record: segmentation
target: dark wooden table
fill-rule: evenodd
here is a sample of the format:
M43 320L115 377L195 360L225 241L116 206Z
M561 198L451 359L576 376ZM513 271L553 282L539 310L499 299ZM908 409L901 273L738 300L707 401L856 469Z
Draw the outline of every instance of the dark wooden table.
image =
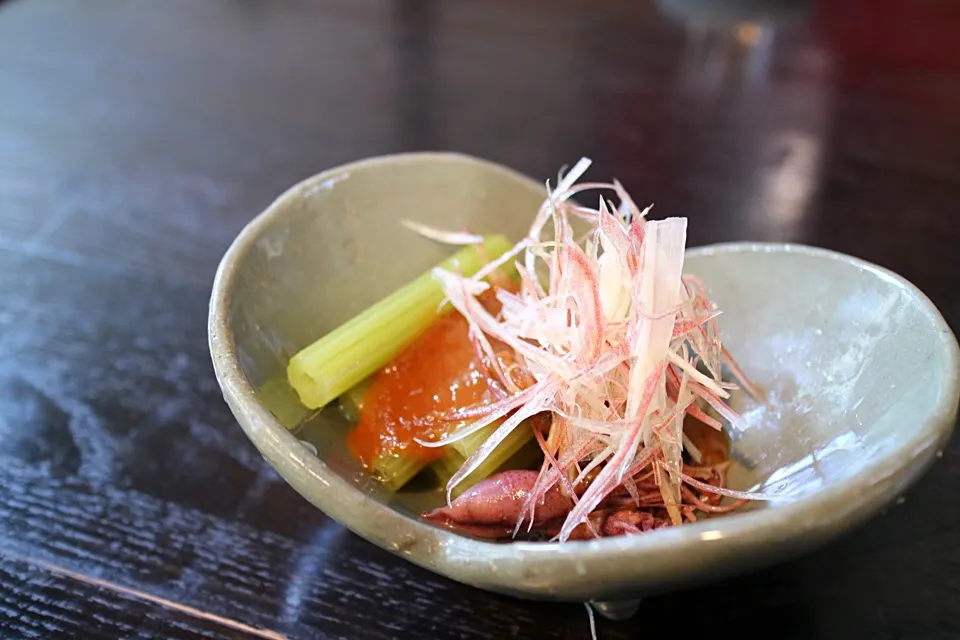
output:
M239 229L288 185L327 167L371 155L417 149L456 149L508 164L543 180L584 154L663 214L690 216L692 244L741 239L798 241L837 249L895 269L929 293L957 331L960 320L960 5L951 1L839 0L750 8L749 3L489 0L284 0L15 0L0 3L0 638L588 638L583 606L522 602L461 586L396 559L326 519L284 484L245 438L219 395L206 348L205 321L210 284L220 256ZM636 619L623 623L600 622L600 638L709 637L720 631L761 638L960 638L960 449L956 438L932 471L897 506L853 534L803 559L704 589L649 599Z

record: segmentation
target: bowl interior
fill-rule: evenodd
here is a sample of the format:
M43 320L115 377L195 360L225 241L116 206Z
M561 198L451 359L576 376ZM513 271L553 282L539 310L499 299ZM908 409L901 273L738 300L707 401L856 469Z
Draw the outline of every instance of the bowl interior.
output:
M893 274L838 254L797 246L743 244L690 250L685 271L700 276L723 312L720 323L726 345L767 397L762 405L739 395L732 404L744 415L743 429L730 431L736 468L729 481L737 489L764 487L798 497L839 485L881 461L896 470L907 465L911 457L944 439L950 430L929 428L932 419L953 422L942 407L956 404L956 344L939 315L921 294ZM263 404L302 440L312 443L328 469L373 498L410 517L440 499L434 491L402 493L400 499L384 491L359 468L345 449L346 425L333 409L312 414L302 407L285 381L285 367L292 354L448 255L450 250L403 229L398 220L405 217L442 227L521 237L544 196L543 186L497 166L454 154L418 154L359 163L313 178L287 192L244 233L231 260L226 313L241 370ZM327 482L300 479L299 489L321 505ZM777 510L781 503L756 503L755 508Z
M740 393L731 402L744 418L742 429L731 429L733 455L744 472L732 481L799 498L843 482L881 460L889 460L891 470L909 461L921 425L942 406L956 403L956 343L943 334L945 327L930 303L897 276L848 257L813 248L776 245L721 245L690 252L686 270L702 276L711 297L725 313L719 321L725 343L746 372L765 393L765 403L756 403Z
M348 453L344 444L348 426L335 406L315 414L303 407L286 381L286 367L291 355L450 255L451 248L423 238L400 225L403 217L445 229L504 234L512 239L521 238L546 192L544 186L508 169L460 155L424 153L364 161L315 177L292 188L273 205L270 213L247 230L251 237L238 264L236 283L230 298L228 317L240 366L260 401L303 441L312 443L328 468L381 500L390 502L406 514L436 500L433 492L405 492L398 500L369 478Z

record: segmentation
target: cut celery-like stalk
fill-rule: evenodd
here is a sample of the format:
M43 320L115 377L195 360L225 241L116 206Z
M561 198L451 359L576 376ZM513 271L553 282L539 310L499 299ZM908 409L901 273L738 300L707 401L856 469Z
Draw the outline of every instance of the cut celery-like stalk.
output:
M486 427L448 445L447 448L451 448L460 454L464 460L474 453L487 439L494 431L502 425L505 419L500 419L495 421ZM514 430L508 438L522 431L530 431L526 427L526 423L523 423ZM501 443L501 448L505 443Z
M285 376L268 379L257 391L260 400L285 428L292 431L302 424L313 412L300 403L296 393L289 384Z
M290 361L287 372L290 383L305 406L315 409L323 407L388 363L435 321L439 314L451 310L450 304L442 311L438 309L444 297L441 286L428 271L297 353ZM458 269L465 276L473 275L490 260L497 258L511 248L512 244L504 236L494 235L485 238L481 249L475 246L464 248L438 266L450 270Z
M478 468L455 486L451 494L455 498L482 480L501 470L509 468L527 468L530 456L518 456L533 438L533 434L529 421L524 421L513 430L481 464ZM433 463L432 469L440 481L441 486L445 486L449 480L460 468L469 456L475 452L501 423L497 422L468 437L444 447L444 455Z
M388 454L382 456L373 464L374 473L384 486L393 491L399 490L427 466L428 462L420 460L415 457L399 454Z
M439 486L445 486L448 481L459 469L465 460L457 451L448 446L444 448L444 452L442 456L434 461L429 467L435 476Z
M339 398L339 407L341 412L349 423L354 424L359 421L364 403L364 398L372 383L372 378L367 378L342 394Z

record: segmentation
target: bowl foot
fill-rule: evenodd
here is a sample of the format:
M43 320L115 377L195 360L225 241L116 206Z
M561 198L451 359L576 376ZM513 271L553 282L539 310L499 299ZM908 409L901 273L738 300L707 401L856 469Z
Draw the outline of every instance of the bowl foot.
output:
M630 618L638 611L641 601L640 599L629 599L625 600L601 601L592 601L588 604L600 615L610 620L617 621L625 620Z

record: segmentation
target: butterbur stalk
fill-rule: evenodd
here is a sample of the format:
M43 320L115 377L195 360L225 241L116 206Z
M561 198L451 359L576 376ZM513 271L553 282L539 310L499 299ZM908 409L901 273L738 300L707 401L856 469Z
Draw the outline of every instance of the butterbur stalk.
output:
M399 453L389 453L381 456L373 463L373 470L384 486L393 491L398 491L415 476L429 464L418 457L406 455Z
M291 359L287 371L289 381L304 405L312 410L323 407L385 365L428 328L440 315L450 310L449 304L441 306L445 298L444 291L430 271L407 284L302 350ZM482 244L465 247L437 267L465 277L472 276L491 260L495 259L511 248L512 244L503 235L485 236Z
M341 412L350 424L354 424L358 422L364 405L364 399L372 383L372 378L368 378L360 383L352 387L339 397L339 407Z
M524 463L528 460L517 458L534 438L532 425L525 424L514 430L484 459L479 467L452 489L451 495L454 499L480 481L503 469L511 467L511 462ZM439 480L441 485L445 485L463 466L466 461L479 449L503 422L499 421L463 439L444 447L444 455L434 463L433 469Z

